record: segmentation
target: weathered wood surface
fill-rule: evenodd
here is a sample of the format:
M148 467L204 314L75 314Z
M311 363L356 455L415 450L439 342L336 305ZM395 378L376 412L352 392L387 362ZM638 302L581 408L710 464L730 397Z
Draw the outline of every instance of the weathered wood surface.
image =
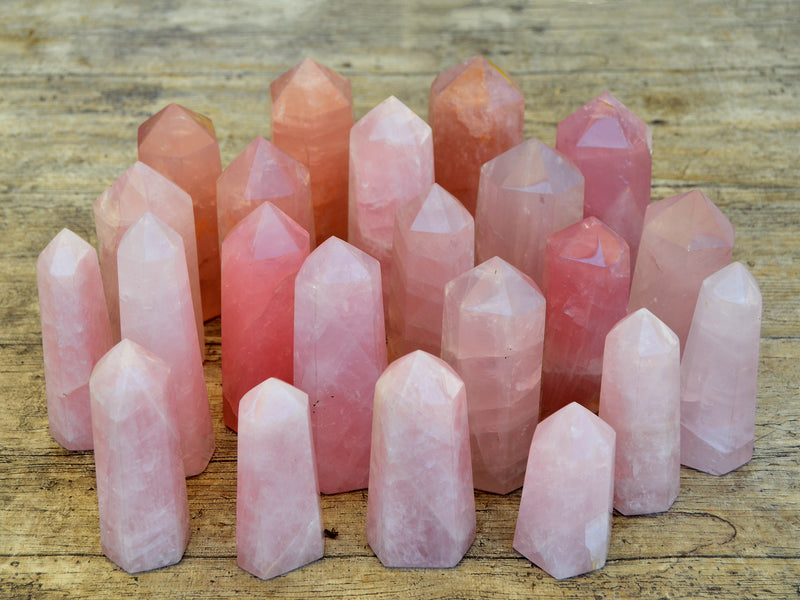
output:
M800 116L800 8L797 2L731 1L620 2L418 1L317 0L226 2L75 2L4 0L0 6L0 224L2 231L0 367L0 595L5 598L185 597L189 598L296 597L650 598L800 598L800 470L798 466L800 322L800 192L797 175ZM235 436L222 427L218 320L207 325L209 345L206 367L219 447L207 473L189 480L193 538L180 565L131 577L106 560L100 551L92 454L65 452L48 436L34 267L37 252L64 226L95 242L90 203L136 158L136 126L166 103L176 100L214 119L225 165L257 134L269 135L268 82L306 56L316 58L352 78L357 118L391 93L425 116L429 85L438 71L480 52L512 72L527 97L526 133L553 144L556 122L607 88L652 125L654 136L654 199L699 186L720 206L737 228L735 258L747 263L760 283L765 303L755 456L749 465L722 479L683 469L681 495L668 514L635 518L615 515L609 561L604 570L557 583L510 548L520 492L503 497L477 493L478 529L476 542L458 568L447 570L389 570L382 567L367 546L364 532L366 492L323 498L325 525L339 534L327 540L324 560L266 583L238 570L235 558Z

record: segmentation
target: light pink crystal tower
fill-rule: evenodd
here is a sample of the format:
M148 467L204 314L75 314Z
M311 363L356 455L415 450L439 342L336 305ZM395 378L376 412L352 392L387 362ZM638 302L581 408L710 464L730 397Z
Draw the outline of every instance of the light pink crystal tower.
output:
M515 549L556 579L564 579L604 567L610 542L614 478L615 432L609 425L577 403L571 403L540 423L534 434L529 456L513 544Z
M680 351L678 337L647 309L640 309L620 321L606 336L599 414L616 432L616 450L614 508L626 516L667 511L678 495L680 487Z
M175 415L171 402L170 369L162 360L134 342L124 339L97 363L90 380L92 422L101 543L104 554L113 562L129 573L145 571L177 563L181 559L190 538L190 520L185 479Z
M331 237L320 245L306 260L298 274L295 284L294 384L309 394L320 489L325 495L366 488L368 484L373 395L376 381L387 365L380 268L378 261L355 247L335 237Z
M273 377L249 391L242 399L240 405L237 462L236 539L238 564L241 568L262 579L271 579L323 557L324 545L321 512L310 423L308 396L292 386Z
M545 316L545 299L533 280L500 258L494 257L452 280L445 289L442 347L442 356L462 377L467 390L474 486L478 489L500 494L506 494L522 486L532 436L538 420Z
M735 262L706 278L701 288L681 365L682 392L681 403L681 461L683 465L715 475L723 475L747 463L752 457L754 442L762 299L757 282L741 263Z
M426 567L441 568L455 566L468 550L475 536L476 520L469 442L468 420L465 387L459 376L443 361L423 351L416 351L397 360L388 367L376 384L367 513L367 541L382 563L388 567Z
M39 255L36 266L41 322L48 419L51 436L68 451L89 450L93 449L90 408L89 379L96 362L113 346L110 326L97 256L93 247L68 229L62 229Z
M584 179L580 172L566 157L532 137L488 162L482 167L475 220L476 232L476 261L481 263L497 255L518 268L541 286L547 236L581 220L583 216Z
M523 141L524 97L516 83L495 65L481 56L476 56L438 75L430 88L428 118L433 134L436 181L461 201L471 214L475 213L481 165Z

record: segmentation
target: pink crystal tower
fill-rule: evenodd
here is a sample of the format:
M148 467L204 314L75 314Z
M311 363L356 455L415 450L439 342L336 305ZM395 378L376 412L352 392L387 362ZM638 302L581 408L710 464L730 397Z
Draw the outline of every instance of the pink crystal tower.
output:
M380 268L377 260L351 245L335 237L331 237L320 245L306 260L297 276L295 286L294 384L309 394L320 489L325 495L366 488L368 484L373 395L376 381L387 365Z
M467 391L474 486L478 489L500 494L508 493L522 486L532 436L538 420L545 316L545 299L536 285L530 278L497 256L451 280L445 289L442 347L442 356L462 377Z
M36 264L49 427L52 437L67 450L89 450L93 449L90 408L89 379L96 362L112 347L111 330L103 290L97 255L93 247L68 229L62 229L40 254Z
M443 361L423 351L416 351L397 360L386 369L376 384L367 513L367 541L382 563L388 567L426 567L441 568L455 566L468 550L475 536L476 519L469 444L468 420L465 387L459 376Z
M754 441L762 300L757 282L741 263L736 262L707 277L702 284L681 364L681 462L686 466L715 475L723 475L747 463L752 457Z

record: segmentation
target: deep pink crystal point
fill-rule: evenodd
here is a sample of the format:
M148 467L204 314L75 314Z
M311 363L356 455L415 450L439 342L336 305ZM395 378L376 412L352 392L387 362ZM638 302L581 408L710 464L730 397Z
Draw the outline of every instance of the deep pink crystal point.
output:
M376 384L367 513L367 541L382 563L389 567L453 567L461 560L474 539L476 523L465 388L461 378L445 362L423 351L416 351L393 362L383 373Z
M67 450L89 450L93 448L90 410L89 379L95 364L113 345L110 326L97 256L93 247L68 229L62 229L39 255L36 266L41 323L48 420L51 436Z
M378 261L355 247L335 237L330 237L309 256L298 273L295 285L294 377L295 385L309 394L320 487L321 493L330 494L366 488L368 482L374 384L387 365L380 268Z
M538 424L532 440L514 538L513 548L558 580L568 578L600 568L605 564L610 541L614 483L615 432L609 425L577 403L571 403Z
M532 436L538 420L545 316L545 299L532 279L500 258L494 257L452 280L445 289L442 347L442 357L461 375L467 390L474 485L476 489L502 494L509 493L522 485Z

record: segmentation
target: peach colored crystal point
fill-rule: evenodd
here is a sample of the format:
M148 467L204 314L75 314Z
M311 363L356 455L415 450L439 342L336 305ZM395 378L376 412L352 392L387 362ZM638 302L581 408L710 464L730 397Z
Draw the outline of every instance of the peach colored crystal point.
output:
M138 134L138 152L139 160L160 172L187 192L193 200L200 282L202 297L203 320L208 320L220 314L220 253L218 235L216 199L216 181L222 171L219 148L213 124L209 118L176 104L170 104L139 126Z
M353 123L351 82L346 77L310 59L306 59L270 83L271 100L272 136L275 145L308 167L310 172L317 245L332 235L345 239L347 234L348 174L349 133Z
M97 256L93 247L68 229L62 229L39 255L36 266L41 323L48 420L51 436L67 450L89 450L93 449L90 411L89 378L96 363L113 345Z

